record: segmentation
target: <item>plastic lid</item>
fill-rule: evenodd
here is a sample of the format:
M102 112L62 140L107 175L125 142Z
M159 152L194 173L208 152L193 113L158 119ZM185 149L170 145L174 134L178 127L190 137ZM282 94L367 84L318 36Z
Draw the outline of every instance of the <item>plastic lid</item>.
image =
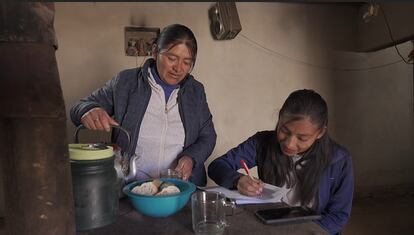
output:
M112 157L114 155L113 148L109 146L102 144L81 144L77 143L75 144L69 144L69 153L70 159L75 160L96 160L108 158Z

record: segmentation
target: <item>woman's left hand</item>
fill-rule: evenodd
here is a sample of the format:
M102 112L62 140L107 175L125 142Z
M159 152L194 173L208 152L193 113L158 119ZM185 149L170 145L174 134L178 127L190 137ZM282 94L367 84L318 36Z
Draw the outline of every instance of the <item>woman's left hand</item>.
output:
M188 180L188 179L191 175L193 167L193 161L191 158L191 157L184 155L178 161L177 167L174 169L181 174L183 180Z

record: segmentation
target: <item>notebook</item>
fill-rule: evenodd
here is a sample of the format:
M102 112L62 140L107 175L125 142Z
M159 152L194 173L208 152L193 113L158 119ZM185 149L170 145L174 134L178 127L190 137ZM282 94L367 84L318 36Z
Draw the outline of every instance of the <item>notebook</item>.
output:
M261 196L252 197L240 194L237 190L230 190L220 186L200 187L200 189L206 191L219 192L224 194L228 198L232 199L237 205L248 204L272 203L281 202L282 197L286 194L288 190L283 188L278 187L270 184L265 183Z

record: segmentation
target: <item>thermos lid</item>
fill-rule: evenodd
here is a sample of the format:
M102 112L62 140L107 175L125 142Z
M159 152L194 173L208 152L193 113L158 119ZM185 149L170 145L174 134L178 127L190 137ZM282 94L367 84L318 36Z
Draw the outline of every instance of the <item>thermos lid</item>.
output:
M96 160L108 158L112 157L114 155L113 148L104 144L85 144L75 143L73 144L69 144L69 155L71 160Z

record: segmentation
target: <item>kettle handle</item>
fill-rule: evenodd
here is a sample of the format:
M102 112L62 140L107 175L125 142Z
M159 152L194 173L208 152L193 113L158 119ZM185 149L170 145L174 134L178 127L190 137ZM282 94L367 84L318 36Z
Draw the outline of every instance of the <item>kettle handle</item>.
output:
M128 141L128 144L127 149L129 149L130 145L131 139L130 135L127 130L119 126L113 125L111 125L112 128L116 128L122 130L120 131L124 132L127 137ZM74 135L74 143L79 143L78 134L79 130L82 129L86 129L86 127L82 124L80 124L76 129Z

